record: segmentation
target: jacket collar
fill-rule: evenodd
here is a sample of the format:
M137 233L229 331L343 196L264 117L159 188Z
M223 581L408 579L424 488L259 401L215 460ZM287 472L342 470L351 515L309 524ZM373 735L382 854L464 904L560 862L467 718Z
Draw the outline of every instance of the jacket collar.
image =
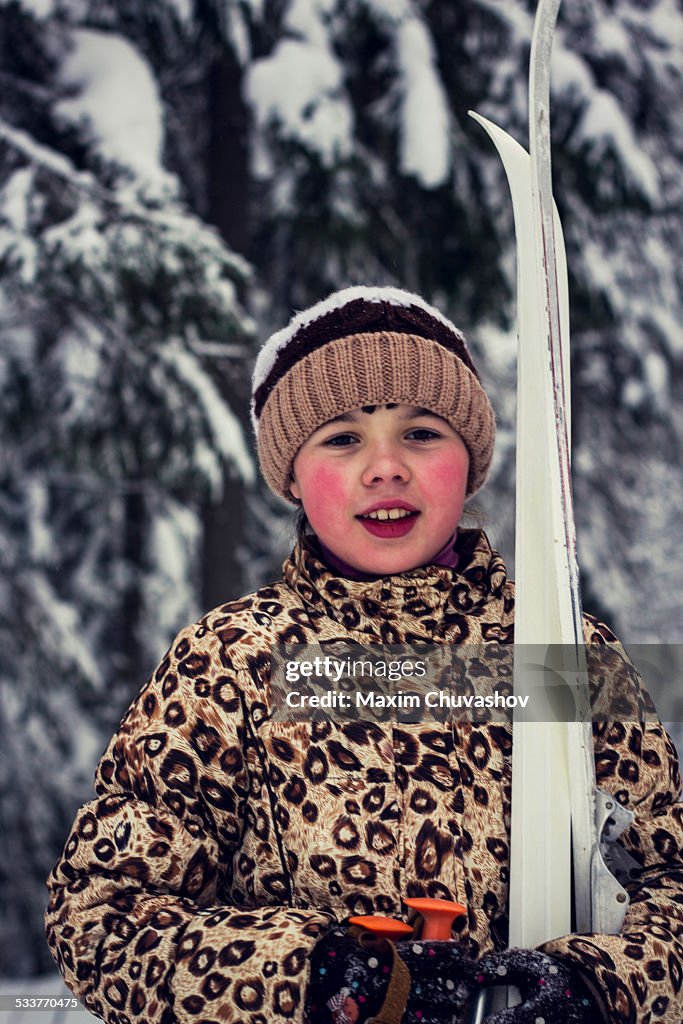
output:
M507 579L505 567L500 555L492 549L482 530L459 530L455 543L459 557L456 569L430 564L399 574L367 580L351 580L339 575L322 560L316 537L310 536L297 544L283 566L284 579L311 610L334 620L348 630L379 636L385 642L399 642L409 639L430 639L444 636L448 624L464 615L476 613L493 598L500 597Z

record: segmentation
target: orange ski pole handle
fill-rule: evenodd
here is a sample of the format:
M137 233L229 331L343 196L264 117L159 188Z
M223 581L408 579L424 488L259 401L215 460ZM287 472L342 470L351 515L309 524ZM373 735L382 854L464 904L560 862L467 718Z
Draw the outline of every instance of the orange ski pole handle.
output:
M405 898L402 902L419 913L424 920L420 938L426 940L452 940L451 930L452 922L458 917L466 913L466 909L462 904L441 899L440 898ZM362 928L379 938L385 938L394 941L406 938L413 934L413 927L397 919L375 915L364 915L349 918L349 924Z
M451 929L453 921L458 917L466 913L466 908L461 904L451 901L434 898L405 898L402 902L422 915L424 922L420 938L424 940L452 940Z
M412 934L413 930L411 926L397 919L387 917L371 915L349 917L349 924L357 926L371 932L376 938L384 938L395 941L405 938Z

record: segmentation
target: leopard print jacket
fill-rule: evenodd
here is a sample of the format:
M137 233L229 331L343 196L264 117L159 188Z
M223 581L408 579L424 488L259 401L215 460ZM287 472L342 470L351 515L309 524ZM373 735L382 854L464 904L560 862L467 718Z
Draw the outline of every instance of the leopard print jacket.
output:
M126 714L96 769L95 798L80 809L63 852L48 880L50 899L45 919L49 946L68 986L91 1012L113 1024L192 1022L303 1022L310 950L332 923L361 912L405 917L401 897L420 895L453 899L467 905L458 936L473 957L506 945L512 730L506 722L475 723L277 722L271 712L269 681L272 643L313 643L344 638L364 643L512 641L514 591L501 559L480 531L460 531L458 569L432 565L373 581L340 579L322 562L311 539L297 546L283 567L284 578L216 609L181 632ZM621 841L641 866L630 883L631 902L621 935L568 935L543 947L592 973L614 1022L679 1024L683 1018L683 835L678 766L672 745L657 720L594 726L598 782L635 811L636 817ZM597 643L614 639L606 628L587 618L587 635Z

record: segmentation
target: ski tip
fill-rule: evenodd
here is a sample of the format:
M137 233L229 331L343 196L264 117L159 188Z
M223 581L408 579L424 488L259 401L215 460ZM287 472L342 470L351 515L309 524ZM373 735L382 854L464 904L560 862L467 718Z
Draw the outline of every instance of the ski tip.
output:
M484 128L490 134L492 134L491 129L497 130L496 125L483 116L472 110L468 110L468 115Z
M480 125L484 129L497 146L497 137L502 133L502 129L501 129L491 121L483 116L472 110L468 110L468 115Z

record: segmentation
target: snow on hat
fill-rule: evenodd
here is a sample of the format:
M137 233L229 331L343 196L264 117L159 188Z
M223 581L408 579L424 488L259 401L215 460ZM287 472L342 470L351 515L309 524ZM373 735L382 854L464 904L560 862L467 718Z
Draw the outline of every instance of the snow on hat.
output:
M301 504L289 493L293 463L299 449L315 430L336 416L364 406L400 403L426 408L445 419L462 437L470 456L467 496L473 495L484 484L490 466L495 436L495 417L470 356L462 333L442 314L417 295L397 288L357 286L343 289L294 316L286 327L272 335L264 344L257 357L252 382L251 414L261 469L271 490L293 504Z

